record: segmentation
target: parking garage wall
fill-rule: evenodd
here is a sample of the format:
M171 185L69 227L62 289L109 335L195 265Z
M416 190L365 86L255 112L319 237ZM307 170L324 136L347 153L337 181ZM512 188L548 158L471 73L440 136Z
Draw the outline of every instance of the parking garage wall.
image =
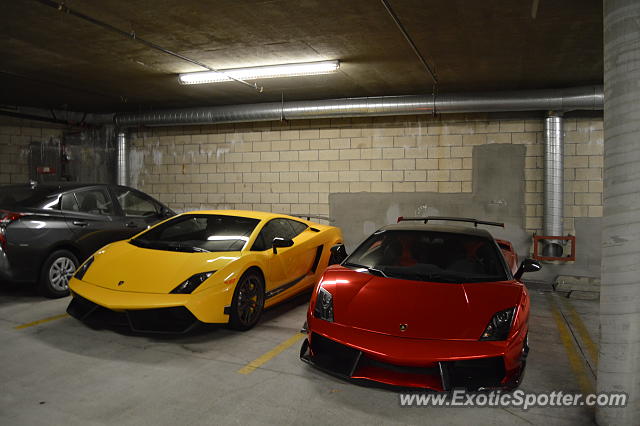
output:
M378 192L418 192L463 193L472 191L472 154L474 146L488 144L521 144L526 146L525 163L525 227L528 232L541 232L543 209L543 117L536 115L477 115L410 116L253 123L143 129L132 133L130 158L130 184L155 196L178 211L215 208L251 209L286 213L329 215L329 193ZM565 118L565 232L573 232L575 218L602 216L602 183L603 137L601 116Z
M29 160L30 144L33 142L48 142L53 139L61 139L64 128L46 123L28 120L3 117L0 120L0 184L21 183L26 183L29 179Z

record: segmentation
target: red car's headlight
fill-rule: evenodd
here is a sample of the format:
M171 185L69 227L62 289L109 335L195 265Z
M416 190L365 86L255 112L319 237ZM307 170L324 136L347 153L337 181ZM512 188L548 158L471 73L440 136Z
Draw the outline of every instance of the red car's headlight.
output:
M495 313L487 326L480 339L480 340L497 341L506 339L510 331L515 313L516 307L514 307Z
M332 294L321 286L320 285L318 292L314 309L314 317L330 322L334 321L333 303L333 299Z

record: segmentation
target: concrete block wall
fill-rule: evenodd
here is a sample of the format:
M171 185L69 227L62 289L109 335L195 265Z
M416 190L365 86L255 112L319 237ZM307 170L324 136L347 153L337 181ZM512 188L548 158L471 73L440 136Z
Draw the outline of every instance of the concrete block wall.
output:
M0 120L0 185L14 183L23 183L28 182L29 176L28 164L29 158L29 144L33 141L47 141L51 138L61 138L63 129L50 124L34 121L2 117Z
M248 209L300 214L329 214L329 193L370 192L424 192L459 193L472 191L472 154L474 145L501 143L526 145L525 172L526 231L541 232L543 208L543 174L542 115L499 116L483 115L410 116L253 123L159 128L139 130L131 135L130 167L130 184L155 196L178 211L225 208ZM602 213L602 168L603 148L602 117L565 118L565 232L573 232L575 217L600 217Z

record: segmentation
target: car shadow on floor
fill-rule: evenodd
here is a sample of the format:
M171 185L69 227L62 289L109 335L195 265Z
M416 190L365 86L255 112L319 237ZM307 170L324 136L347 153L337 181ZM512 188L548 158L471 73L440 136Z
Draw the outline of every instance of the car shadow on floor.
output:
M202 325L184 334L135 333L128 327L101 326L92 327L72 317L60 318L20 330L26 341L32 340L35 345L44 345L72 355L107 361L120 360L124 357L134 364L170 363L177 359L187 359L193 357L203 360L220 361L240 367L258 357L278 344L285 338L299 331L304 322L309 291L281 303L265 311L259 323L252 329L244 332L231 330L224 325ZM27 292L26 299L7 303L31 304L32 297ZM58 309L62 314L70 298ZM43 303L51 303L44 299ZM18 294L24 294L22 289Z
M282 316L288 313L292 310L302 305L307 305L310 299L312 290L308 290L293 297L277 304L265 310L257 326L275 321L276 321ZM299 325L301 329L304 322L304 318Z
M8 304L32 300L35 298L41 298L44 300L46 299L40 295L35 284L36 283L15 283L3 281L0 281L0 305Z

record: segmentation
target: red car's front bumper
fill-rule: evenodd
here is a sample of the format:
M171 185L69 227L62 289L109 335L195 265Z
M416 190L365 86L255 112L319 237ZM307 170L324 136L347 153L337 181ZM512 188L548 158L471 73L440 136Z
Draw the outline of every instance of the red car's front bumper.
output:
M396 386L424 388L441 391L464 387L470 390L489 388L512 389L519 384L524 369L526 353L526 330L520 330L505 341L434 340L396 337L332 323L310 317L308 321L308 337L301 350L301 359L333 374L346 378L367 380Z

